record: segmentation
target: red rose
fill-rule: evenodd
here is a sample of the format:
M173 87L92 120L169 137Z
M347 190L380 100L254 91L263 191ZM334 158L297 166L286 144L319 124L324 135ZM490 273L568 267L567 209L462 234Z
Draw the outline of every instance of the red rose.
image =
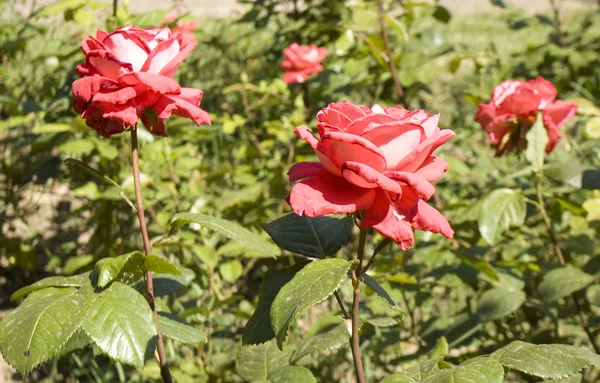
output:
M438 123L439 115L429 116L425 110L409 111L401 107L389 107L354 105L348 102L331 104L317 114L320 139L316 137L305 127L296 127L295 134L309 143L314 150L320 162L304 162L293 165L288 174L291 181L302 180L293 186L288 201L295 213L311 217L333 214L343 214L361 211L362 227L374 227L381 234L393 240L403 249L411 247L414 242L413 229L424 230L442 234L449 238L453 238L453 231L445 217L425 202L436 192L432 182L438 180L448 168L448 163L431 153L455 135L451 130L440 130Z
M281 64L280 69L285 72L284 75L284 81L289 84L294 83L302 83L307 79L309 75L318 73L324 70L324 67L320 64L325 58L327 54L327 49L323 47L318 47L315 45L305 46L292 43L289 47L283 50L284 60Z
M491 102L487 104L480 104L476 116L476 120L486 131L497 150L495 155L501 155L517 146L522 150L526 148L525 132L535 123L538 110L542 113L544 126L547 130L549 141L546 147L546 153L551 153L561 136L559 128L576 114L576 103L556 100L557 91L553 84L541 77L536 79L528 81L511 80L502 82L494 89Z
M90 37L82 41L82 50L86 57L86 62L77 66L76 70L82 77L74 82L72 88L75 109L86 119L86 123L104 137L123 132L128 127L135 127L139 118L153 134L166 135L164 120L174 114L192 119L196 124L210 124L210 118L206 112L199 108L202 97L202 90L192 88L182 88L173 78L178 66L188 56L195 44L180 33L173 33L167 28L151 28L141 29L128 25L109 33L99 29L95 37Z

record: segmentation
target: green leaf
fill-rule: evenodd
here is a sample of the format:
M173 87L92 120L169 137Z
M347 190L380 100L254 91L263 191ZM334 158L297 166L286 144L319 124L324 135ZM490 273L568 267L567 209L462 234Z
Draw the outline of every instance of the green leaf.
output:
M11 295L10 300L14 301L22 297L35 291L44 289L50 287L81 287L86 285L90 285L90 272L67 277L61 276L57 276L45 278L31 285L22 288L18 290Z
M502 365L496 360L487 356L482 356L467 360L455 368L445 368L428 375L422 382L425 383L487 383L501 383L504 379L504 370Z
M111 358L120 362L133 365L137 367L142 367L146 359L152 356L156 343L156 329L153 319L153 315L147 301L134 289L120 282L114 282L108 289L94 295L92 299L92 305L87 317L83 322L82 327L98 347Z
M106 139L102 139L98 138L95 141L96 148L101 156L109 160L113 160L117 158L118 154L118 150L115 146L111 144L110 140Z
M436 6L434 11L433 13L433 17L440 21L444 23L448 23L449 22L451 18L451 14L448 10L448 9L442 6Z
M482 321L489 321L499 319L508 315L509 315L519 309L526 299L526 295L523 291L504 287L496 287L484 292L479 299L477 311L478 315Z
M203 331L195 327L173 314L167 313L159 312L158 318L163 335L174 340L187 344L191 344L206 343L207 340Z
M78 328L69 339L60 349L57 356L63 356L68 354L74 351L79 349L83 349L92 343L92 341L86 333L80 328Z
M549 302L565 297L586 287L594 281L594 277L571 265L567 265L564 267L556 268L545 275L538 287L538 291L544 301Z
M298 264L282 270L276 271L270 271L265 277L261 285L258 301L254 314L248 321L244 330L242 341L243 345L250 344L260 344L272 339L275 335L272 328L270 314L272 304L276 296L283 286L287 284L305 264Z
M546 378L556 379L568 376L576 373L592 365L600 369L600 355L595 354L586 349L562 344L532 345L521 341L515 341L493 353L490 355L506 367L520 371L530 375Z
M87 297L83 290L91 290L91 286L87 289L78 289L73 287L63 288L50 287L42 290L33 292L19 307L7 314L0 324L0 349L6 361L22 374L26 375L40 364L45 362L55 357L80 325L88 310Z
M118 280L127 283L135 281L143 276L143 271L142 267L145 261L145 255L139 251L136 251L112 258L107 258L103 259L97 263L95 268L98 274L98 285L101 287L105 287L114 280Z
M364 283L372 289L394 310L402 312L402 309L398 306L390 295L377 281L367 274L364 274L363 277Z
M71 158L68 158L63 161L69 167L76 167L82 170L96 178L116 187L121 191L123 191L121 187L118 183L94 169L79 160Z
M157 273L177 275L181 275L179 268L167 260L157 256L149 255L144 257L144 261L143 266L144 271L151 271Z
M523 225L526 215L526 203L523 197L516 192L510 189L497 189L490 193L484 200L481 206L478 222L479 229L482 236L488 244L493 245L499 238L501 234L511 226Z
M447 340L445 336L441 336L436 343L436 344L430 352L429 355L432 358L440 357L440 356L448 354L449 350L449 346Z
M78 139L66 142L60 146L58 150L62 153L77 154L89 154L94 148L94 143L89 139Z
M177 275L156 273L153 276L155 298L168 295L189 286L195 277L194 271L184 267L180 267L181 275ZM144 292L146 288L144 280L140 280L133 285L140 292Z
M587 289L586 294L587 299L590 304L595 306L600 307L600 284L596 284L591 286Z
M397 373L395 374L386 376L385 378L380 381L380 383L418 383L420 382L409 375L404 373Z
M341 219L326 216L313 218L298 215L294 213L290 214L263 225L264 230L268 233L276 244L283 249L295 253L315 258L324 258L333 256L349 239L353 226L353 221L348 217Z
M341 259L331 258L312 262L306 266L295 275L290 282L283 287L277 295L272 305L270 314L273 331L276 336L278 346L281 348L284 341L287 335L287 330L297 315L301 314L309 307L323 300L332 295L346 275L349 269L355 265L355 261L348 261Z
M255 345L243 346L238 355L238 374L244 379L249 382L263 379L265 380L277 370L281 368L289 365L288 360L292 351L281 351L276 345L274 340L260 345Z
M396 30L401 39L404 44L408 43L409 37L405 24L401 22L396 18L385 13L384 17L387 23Z
M229 238L239 242L249 248L270 257L276 257L277 253L271 244L256 234L237 224L223 219L202 214L184 213L177 213L171 220L171 234L179 227L191 223L196 223L215 231Z
M240 261L234 260L221 264L219 267L219 272L223 279L227 282L232 283L236 282L243 272L243 266Z
M499 279L498 274L494 268L490 264L490 263L483 259L479 259L474 257L458 251L452 252L459 258L460 258L462 262L474 268L480 272L484 274L492 280L497 282Z
M311 371L305 367L293 365L288 365L290 366L285 366L275 371L269 375L269 380L273 383L315 383L317 382Z
M545 150L549 140L546 128L544 127L542 113L538 112L536 121L526 134L527 148L525 152L525 157L531 164L534 170L537 171L541 170L544 164Z
M350 336L344 320L339 317L334 317L335 323L333 321L317 331L312 335L298 344L295 349L290 358L290 363L295 363L304 356L312 353L327 350L335 349L347 344Z
M41 8L35 15L38 17L45 17L57 15L67 10L72 9L76 9L86 4L88 0L61 0L51 5Z

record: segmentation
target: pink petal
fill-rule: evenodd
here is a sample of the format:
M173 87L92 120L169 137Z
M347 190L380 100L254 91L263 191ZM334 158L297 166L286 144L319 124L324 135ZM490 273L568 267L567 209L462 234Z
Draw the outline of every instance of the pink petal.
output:
M544 108L552 103L555 99L557 95L557 90L555 86L549 81L540 76L534 80L531 80L526 83L540 96L542 102L539 108Z
M573 102L569 102L558 100L552 104L546 107L542 110L542 114L548 118L559 128L569 120L576 114L577 109L577 105Z
M99 91L118 87L118 83L108 78L95 75L97 76L90 76L81 78L74 81L72 85L72 93L75 98L87 102L89 102Z
M179 94L176 96L194 105L198 106L201 104L203 93L203 91L199 89L195 88L181 88Z
M411 187L402 185L402 195L391 196L392 207L393 207L396 214L400 219L406 220L410 222L413 218L417 212L418 203L421 199L417 192Z
M148 56L148 52L145 48L145 44L140 39L139 35L125 31L121 31L117 30L109 35L104 41L104 43L109 50L114 54L119 61L131 64L134 72L140 71Z
M508 80L501 83L494 88L492 98L492 105L499 106L504 100L504 99L515 92L517 88L523 84L523 81L515 80Z
M143 72L160 73L167 64L178 55L180 49L179 40L172 38L168 40L160 42L149 54L140 70Z
M428 180L421 176L416 174L412 173L397 171L390 172L385 172L384 175L388 178L392 180L397 182L401 182L409 186L417 192L422 199L428 200L435 192L435 188Z
M361 105L354 105L347 101L342 102L329 104L326 109L334 109L348 117L350 120L354 120L366 115L370 112L369 108Z
M422 177L428 181L433 182L441 178L444 173L448 170L448 163L444 160L436 156L431 156L426 159L418 170L414 172L414 174Z
M110 79L117 80L122 75L132 71L132 65L128 63L124 63L120 61L111 53L107 51L96 50L89 52L86 56L87 64L92 67L101 75Z
M515 126L516 116L509 114L504 114L497 117L493 120L486 126L485 125L485 130L493 144L498 145L501 143L505 135L510 133Z
M355 185L366 188L372 188L379 187L390 192L400 194L402 193L402 188L398 183L370 167L361 163L349 161L343 164L342 169L342 174L347 180Z
M426 137L430 137L436 133L440 131L440 129L438 125L439 121L440 115L439 113L427 118L426 120L421 123L422 128L423 127Z
M347 161L359 162L369 166L377 171L382 171L387 168L386 161L383 155L377 147L369 141L359 136L349 134L340 132L328 132L324 134L323 138L317 150L325 154L339 169Z
M363 132L371 130L377 127L382 125L391 123L398 122L398 119L390 115L386 114L371 114L358 118L352 121L344 130L348 133L352 134L361 135Z
M327 107L318 112L316 117L319 122L318 126L322 124L325 125L332 126L339 129L344 130L345 127L353 121L341 111L330 107Z
M96 93L92 100L94 102L106 103L117 104L124 103L131 100L136 97L140 93L144 91L144 89L138 89L137 91L135 87L126 87L121 89L113 90L106 90Z
M364 218L361 225L363 227L372 227L384 236L393 240L401 249L405 250L411 247L414 243L414 237L412 229L408 222L398 217L389 200L385 192L378 190L375 200L371 206L364 211Z
M444 216L434 208L423 201L419 201L416 215L412 219L411 225L414 229L432 232L435 233L440 233L448 238L453 238L454 232Z
M408 124L404 122L398 121L377 126L373 126L363 132L360 136L371 142L378 147L385 159L388 168L395 169L405 156L418 146L425 137L423 129L420 125L412 124Z
M331 174L321 163L317 162L301 162L293 165L290 169L287 174L290 182L295 182L295 181L315 176L327 176Z
M326 154L322 152L322 148L319 140L315 137L313 133L308 130L305 126L299 126L295 128L294 132L296 136L305 141L308 142L315 152L321 163L328 171L337 176L342 176L340 169Z
M498 108L491 104L483 104L482 102L479 106L475 116L475 120L485 129L491 121L495 119L498 113Z
M166 127L164 123L164 120L160 119L155 115L143 113L140 118L147 130L151 132L152 134L160 136L167 136L166 131Z
M160 74L168 77L173 78L175 74L178 67L185 58L187 58L191 51L195 48L196 44L195 38L192 42L184 39L181 44L180 50L178 54L168 62L160 72Z
M437 148L445 143L456 134L452 130L444 129L423 141L418 146L405 156L402 159L394 168L389 167L389 170L399 170L409 172L415 172L424 162Z
M205 111L183 99L173 95L162 95L159 99L151 108L156 111L159 119L167 119L173 114L186 118L190 118L198 125L205 124L210 125L211 123L210 116Z
M516 92L506 97L500 105L500 108L518 116L527 115L537 110L542 100L540 96L532 89L520 87Z
M343 178L331 175L326 176L315 176L304 180L294 185L289 197L289 203L295 213L300 215L312 217L320 216L330 214L339 214L352 213L356 211L365 209L371 205L375 196L375 189L368 189L360 188L350 183Z
M123 75L119 77L119 82L124 85L131 86L135 86L140 84L144 85L153 91L162 94L177 93L180 91L180 87L177 81L159 74L144 72L131 72Z
M383 108L385 112L386 113L394 117L399 120L406 116L411 111L400 106L395 106L393 107L385 107Z

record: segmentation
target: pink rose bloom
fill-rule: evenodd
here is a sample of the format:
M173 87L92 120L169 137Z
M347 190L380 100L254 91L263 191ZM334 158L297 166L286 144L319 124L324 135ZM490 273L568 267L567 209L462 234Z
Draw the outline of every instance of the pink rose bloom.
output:
M164 121L173 114L192 119L197 124L210 124L210 116L199 107L202 97L202 90L192 88L182 88L173 78L179 65L193 49L195 44L180 33L173 33L167 28L151 28L141 29L128 25L109 33L99 29L95 37L90 37L82 41L82 50L86 58L86 62L77 66L76 70L82 77L74 82L72 88L75 109L85 119L87 124L105 137L122 132L129 127L135 128L139 118L153 134L166 136Z
M487 104L480 104L476 116L476 121L484 128L495 147L497 156L513 149L517 144L519 149L524 150L527 145L525 134L530 127L535 123L538 110L542 113L543 122L548 134L549 141L546 147L546 153L551 153L561 136L559 128L576 114L576 103L556 100L557 91L553 84L542 77L529 81L511 80L502 82L494 89L491 102Z
M323 47L318 47L315 45L305 46L292 43L289 47L283 50L284 60L280 66L280 70L285 72L284 75L284 81L289 84L294 83L302 83L307 79L309 75L318 73L324 70L324 67L320 64L325 58L327 54L327 49Z
M447 162L431 154L455 134L450 130L441 130L438 126L439 115L429 116L425 110L410 111L400 107L390 107L354 105L346 101L332 104L317 114L319 139L305 127L297 127L294 134L308 142L314 150L320 162L304 162L293 165L288 174L290 181L302 180L294 185L287 200L296 214L312 217L333 214L360 213L362 227L372 227L384 236L393 240L404 250L414 245L413 229L440 233L451 239L454 233L446 219L436 210L425 202L436 192L432 183L440 178L448 168Z
M197 20L187 21L188 22L179 20L176 24L171 30L173 32L180 32L184 38L190 39L192 41L196 42L196 38L193 32L198 28L198 24L199 24ZM171 14L166 16L162 23L163 26L167 26L167 25L172 23L178 16Z

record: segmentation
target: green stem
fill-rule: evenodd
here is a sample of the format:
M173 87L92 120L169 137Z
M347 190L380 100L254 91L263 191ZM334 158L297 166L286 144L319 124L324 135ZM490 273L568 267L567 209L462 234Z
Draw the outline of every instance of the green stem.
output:
M116 17L117 15L118 4L118 0L113 0L113 17Z
M144 215L143 199L140 180L139 153L136 127L132 127L131 132L132 159L134 184L136 196L137 211L139 223L144 245L144 250L146 255L150 255L152 251L152 245L149 238ZM153 317L156 327L158 340L157 345L161 375L163 382L168 383L173 382L168 365L164 345L163 337L159 322L155 301L153 286L152 271L147 271L145 276L146 282L146 298L153 312Z
M536 189L539 210L542 216L550 238L553 245L554 251L558 259L561 266L565 266L566 262L550 219L547 213L543 196L543 183L544 177L542 168L540 169L537 176ZM579 316L581 325L587 335L592 346L596 353L600 355L600 349L595 339L594 335L590 329L587 317L574 292L571 296Z
M350 342L354 363L358 383L366 383L360 350L359 327L359 315L360 293L360 283L362 279L362 265L364 257L364 250L367 234L367 229L360 228L360 233L357 254L357 258L359 262L353 272L352 279L354 291L352 313L352 332Z

